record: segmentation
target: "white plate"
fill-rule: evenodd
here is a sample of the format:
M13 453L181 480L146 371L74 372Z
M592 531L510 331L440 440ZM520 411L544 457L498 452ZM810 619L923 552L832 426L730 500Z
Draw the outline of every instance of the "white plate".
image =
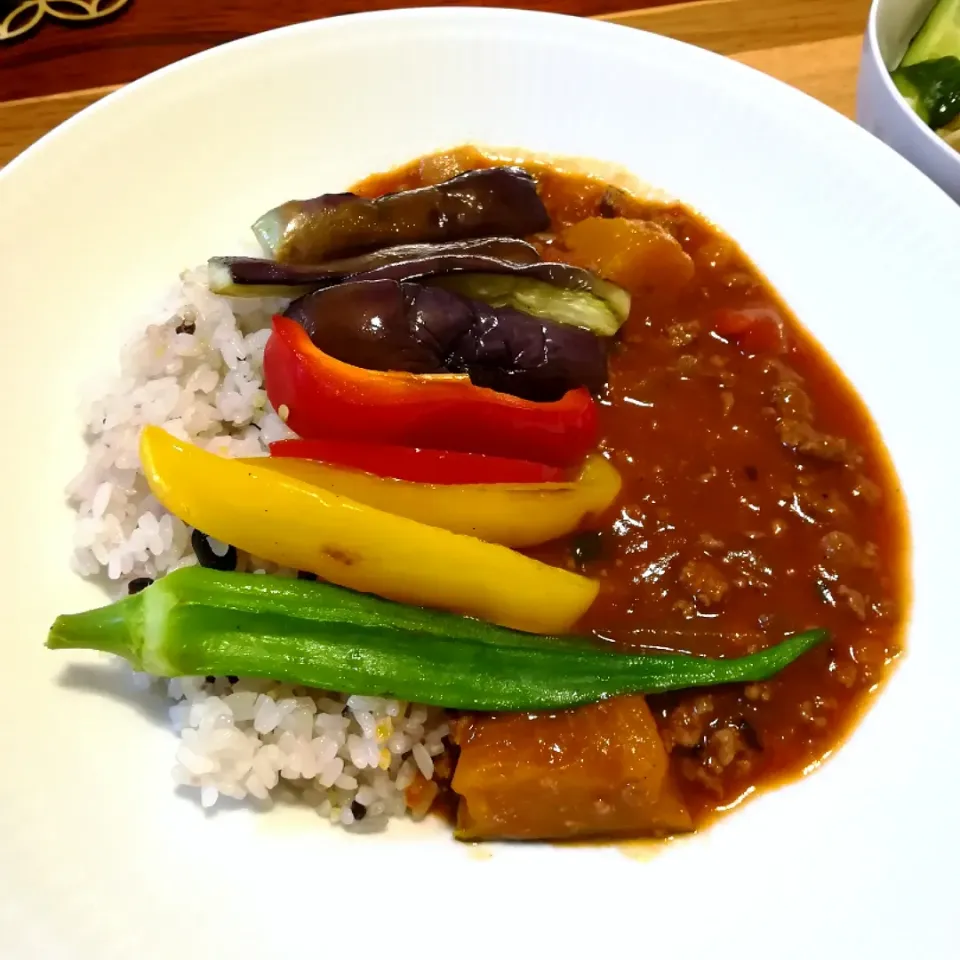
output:
M496 10L444 10L365 15L306 24L230 44L168 68L104 100L39 143L0 174L0 263L8 443L0 479L6 548L0 554L5 692L0 705L0 952L5 957L136 958L328 956L335 945L366 951L568 955L579 952L679 957L955 956L959 713L953 698L960 666L954 611L957 542L955 425L960 210L905 161L845 119L791 89L726 60L659 37L594 22ZM231 248L257 214L286 197L330 190L429 150L468 141L599 158L622 165L699 209L739 240L859 388L882 428L905 486L913 524L915 596L909 657L839 758L805 781L760 799L703 835L640 863L613 849L510 846L483 860L436 829L402 828L383 838L354 838L323 828L313 814L225 812L206 817L194 802L175 794L167 777L175 740L157 721L157 705L86 685L94 675L41 648L53 615L97 602L97 593L67 572L71 525L60 490L82 460L74 412L78 389L95 372L112 370L120 341L135 329L139 312L186 266Z

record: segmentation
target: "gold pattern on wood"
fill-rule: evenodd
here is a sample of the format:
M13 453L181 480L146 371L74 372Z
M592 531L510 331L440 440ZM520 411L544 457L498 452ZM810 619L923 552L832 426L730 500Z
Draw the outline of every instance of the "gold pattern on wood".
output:
M0 41L23 37L39 25L46 15L63 21L79 23L88 23L102 19L113 14L129 4L131 0L25 0L16 6L0 20Z

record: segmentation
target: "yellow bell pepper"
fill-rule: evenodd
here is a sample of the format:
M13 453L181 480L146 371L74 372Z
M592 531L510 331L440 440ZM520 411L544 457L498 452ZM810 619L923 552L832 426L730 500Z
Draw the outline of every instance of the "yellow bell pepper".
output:
M279 472L264 464L222 458L179 440L158 427L144 428L139 450L143 468L153 494L168 509L187 524L250 553L288 567L312 572L330 582L401 602L451 610L512 628L537 633L566 633L591 605L598 591L598 582L542 563L505 548L385 512Z
M615 468L601 455L589 457L576 483L435 485L402 481L329 465L316 461L284 457L250 459L243 462L259 468L267 468L381 510L457 533L516 548L538 545L580 530L588 519L603 512L615 499L621 487L621 479Z

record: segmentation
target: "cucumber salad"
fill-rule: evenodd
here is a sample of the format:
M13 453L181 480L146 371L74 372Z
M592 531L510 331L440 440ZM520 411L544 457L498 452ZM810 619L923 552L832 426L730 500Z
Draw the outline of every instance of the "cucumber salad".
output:
M919 117L956 150L960 152L960 0L939 0L922 27L910 44L899 66L892 73L892 78L898 89Z

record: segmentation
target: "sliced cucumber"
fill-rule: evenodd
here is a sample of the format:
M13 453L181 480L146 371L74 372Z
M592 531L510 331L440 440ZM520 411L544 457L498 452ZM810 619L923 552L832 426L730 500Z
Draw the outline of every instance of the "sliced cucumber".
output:
M898 68L893 77L895 83L921 118L936 131L953 121L960 113L960 58L953 56L946 56Z
M939 0L922 27L909 46L901 62L901 67L947 56L960 56L960 0Z

